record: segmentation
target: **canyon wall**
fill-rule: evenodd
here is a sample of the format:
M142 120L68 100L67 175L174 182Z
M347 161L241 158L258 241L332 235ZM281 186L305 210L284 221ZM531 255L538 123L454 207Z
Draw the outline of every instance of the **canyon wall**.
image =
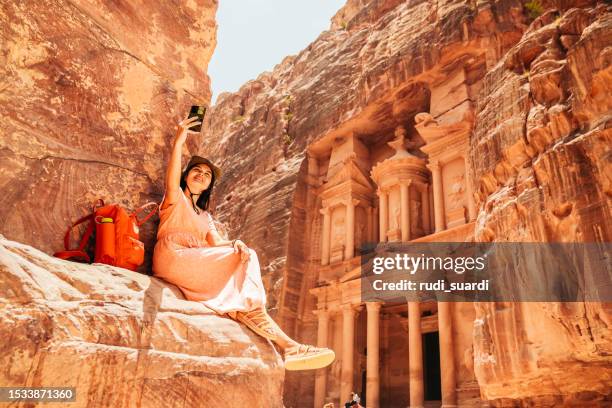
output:
M207 117L203 150L212 157L217 158L226 173L216 192L215 206L219 217L228 227L230 234L239 236L262 253L265 274L270 283L272 309L282 309L278 304L283 278L300 288L304 280L301 272L310 252L319 242L304 242L304 235L312 220L305 219L306 187L321 184L320 176L308 174L305 150L314 140L353 132L373 140L388 137L398 123L414 129L414 114L429 110L430 84L445 79L448 71L459 65L469 66L469 81L476 82L520 37L525 28L521 2L504 0L488 3L468 3L449 1L432 3L425 1L371 1L357 11L358 2L348 2L349 11L339 10L330 30L324 32L298 55L287 57L270 72L265 72L242 86L237 93L222 93ZM472 92L477 93L477 83Z
M286 57L278 66L243 85L238 92L221 94L206 121L204 150L224 168L226 176L216 191L215 209L233 237L239 237L258 251L271 308L288 332L302 341L316 343L315 304L308 290L318 284L315 265L320 264L321 204L317 196L330 162L310 162L321 142L349 134L357 135L366 146L379 146L392 139L395 126L405 126L411 148L416 151L424 144L414 128L416 114L428 111L444 124L462 120L473 125L470 140L470 179L478 208L475 235L478 241L610 241L610 38L612 28L609 5L594 1L538 1L538 8L519 1L351 1L333 17L331 27L297 55ZM569 402L602 404L609 384L610 310L604 304L475 304L472 359L460 368L472 372L482 398L496 405ZM286 388L285 403L311 405L314 375L289 373ZM385 157L371 157L372 164ZM551 379L558 374L563 384ZM591 367L595 374L583 375Z
M90 212L93 201L98 198L133 209L149 201L161 201L165 169L178 117L184 117L193 101L208 103L211 95L207 67L216 43L216 0L179 1L174 3L110 2L94 0L56 0L49 2L2 2L0 9L2 48L0 55L0 209L0 233L11 239L30 244L49 253L62 249L63 232L72 221ZM143 226L143 236L150 256L156 224L149 222ZM187 144L193 153L199 144L199 137L193 137Z
M317 285L322 221L318 193L331 164L317 158L319 142L354 134L379 156L371 157L372 165L393 153L386 146L397 126L405 127L410 150L420 155L423 142L415 128L415 115L425 112L450 123L459 120L471 123L469 164L478 212L473 235L480 241L610 241L610 144L612 22L609 4L587 0L538 1L540 9L518 0L464 1L349 0L322 34L304 50L244 85L238 92L221 94L208 114L203 135L189 138L187 150L208 155L225 170L213 198L213 210L232 238L239 237L258 252L271 311L291 335L304 342L316 343L315 303L308 290ZM0 59L0 204L1 234L49 253L60 249L64 229L99 197L131 208L162 197L164 172L176 121L194 100L206 104L211 98L206 68L216 42L215 0L132 6L113 2L56 0L46 4L3 3L0 7L3 43ZM80 395L102 406L134 405L161 406L207 401L217 406L214 384L231 388L235 406L264 398L261 406L281 406L283 370L277 354L247 329L182 300L176 289L117 268L77 265L55 260L31 248L3 239L0 246L2 323L4 382L37 386L54 371L67 381L78 375ZM463 382L475 381L481 398L497 406L582 404L603 405L609 400L612 311L607 303L474 304L472 333L459 332L462 347L471 340L473 349L458 368ZM314 372L288 373L284 401L289 406L312 406ZM142 229L149 251L152 247L155 222ZM108 383L109 375L122 379ZM272 391L259 396L262 387Z
M221 94L208 116L205 131L204 149L210 157L217 158L226 173L216 192L215 207L218 218L227 225L231 237L239 237L258 252L269 300L268 308L289 334L304 342L316 343L316 327L314 297L307 292L316 285L319 276L312 270L319 263L322 217L317 211L322 206L315 193L324 182L328 164L310 166L308 149L319 141L353 133L369 145L383 145L392 139L395 126L404 125L413 145L423 144L414 130L414 117L421 112L429 112L432 103L442 113L449 111L453 117L456 106L464 103L462 98L444 100L449 75L464 69L463 80L469 89L467 106L475 101L484 76L521 37L527 22L521 1L503 0L494 2L426 1L385 1L351 2L334 17L331 29L324 32L298 55L287 57L270 72L266 72L242 86L238 92ZM288 373L285 389L285 404L297 406L312 406L314 373ZM330 370L333 376L339 373L338 361Z
M612 16L609 6L601 4L595 7L576 8L562 7L549 10L532 23L521 39L486 76L478 103L475 129L471 139L471 156L480 211L475 233L479 241L576 242L610 242L612 238L610 198L612 193L612 115ZM612 307L610 303L576 302L572 303L516 303L478 304L474 332L475 371L484 397L502 403L514 400L541 406L603 404L610 399L610 373L612 345ZM593 281L594 285L609 285L612 276L608 275L607 282ZM520 281L529 281L533 276L515 276Z

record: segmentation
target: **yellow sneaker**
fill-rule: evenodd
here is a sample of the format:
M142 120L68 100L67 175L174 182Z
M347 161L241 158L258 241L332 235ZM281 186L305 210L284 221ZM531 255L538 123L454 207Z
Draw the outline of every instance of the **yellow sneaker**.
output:
M309 345L301 344L297 345L286 349L284 354L285 362L285 369L290 371L316 369L325 367L332 363L335 358L335 354L333 350L326 348L321 348Z

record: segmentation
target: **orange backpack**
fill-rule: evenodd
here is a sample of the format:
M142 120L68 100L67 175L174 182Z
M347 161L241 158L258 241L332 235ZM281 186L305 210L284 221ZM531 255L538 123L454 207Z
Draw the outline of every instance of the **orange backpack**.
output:
M85 251L85 247L95 228L95 249L94 262L107 264L121 267L135 271L144 261L144 244L139 239L139 227L156 213L158 205L153 202L147 203L130 214L118 204L105 205L103 200L99 199L93 205L91 214L81 218L68 228L64 237L65 250L57 252L54 256L63 259L83 260L90 263L90 257ZM86 221L90 221L77 249L70 249L70 236L74 227ZM138 220L138 215L147 207L155 207L142 220Z

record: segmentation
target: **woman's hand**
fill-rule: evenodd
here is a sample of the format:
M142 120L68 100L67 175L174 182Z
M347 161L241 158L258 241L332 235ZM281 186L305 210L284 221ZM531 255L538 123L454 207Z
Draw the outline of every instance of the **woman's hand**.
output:
M246 263L244 262L248 262L250 258L250 254L249 249L242 241L238 240L234 240L233 243L234 252L236 252L240 253L241 257L241 262Z
M186 139L188 134L195 134L200 133L189 129L192 127L201 124L201 121L198 121L198 117L195 116L190 118L186 118L182 121L178 123L177 128L177 133L175 139L175 143L183 144Z

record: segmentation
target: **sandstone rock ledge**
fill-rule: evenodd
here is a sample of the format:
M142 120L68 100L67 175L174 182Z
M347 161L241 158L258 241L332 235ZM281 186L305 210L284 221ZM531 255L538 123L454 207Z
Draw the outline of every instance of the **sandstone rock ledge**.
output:
M160 280L119 268L102 265L86 265L59 260L29 246L5 239L0 235L0 366L0 386L76 386L77 403L52 404L56 407L232 407L282 407L284 372L282 359L270 344L234 321L219 316L199 303L186 301L178 289ZM34 406L30 403L20 406Z

